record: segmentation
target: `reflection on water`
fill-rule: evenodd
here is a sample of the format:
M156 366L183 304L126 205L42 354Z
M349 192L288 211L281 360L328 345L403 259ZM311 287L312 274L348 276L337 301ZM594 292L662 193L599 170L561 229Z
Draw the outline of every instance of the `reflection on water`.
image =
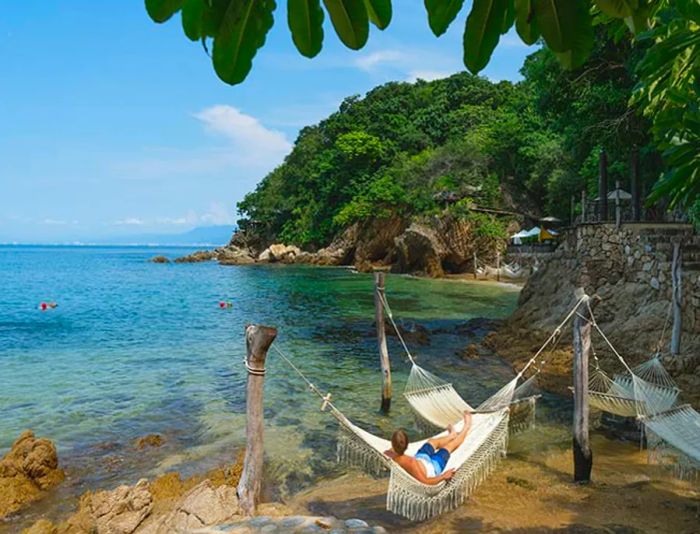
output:
M303 368L320 388L331 392L338 407L366 428L387 436L397 425L412 428L412 417L400 395L410 369L395 337L389 337L395 396L390 417L378 415L381 381L373 322L373 277L340 269L293 266L222 267L215 264L150 264L145 260L157 254L182 255L188 250L85 248L0 247L0 407L0 453L27 427L55 441L70 476L61 492L79 493L88 488L109 487L174 468L189 474L231 460L244 438L245 386L243 327L249 322L278 326L277 344ZM480 402L512 376L510 368L494 358L463 361L454 353L470 342L470 335L454 329L475 317L503 318L513 310L518 292L511 286L388 276L386 290L395 314L407 329L418 323L431 331L429 344L411 346L423 366L454 381L456 387L469 401ZM334 462L334 421L319 410L319 400L306 392L301 381L271 351L265 388L268 466L279 492L293 491L338 469ZM167 439L163 448L135 455L133 439L156 431ZM36 310L36 303L48 299L57 301L60 307L44 314ZM219 310L218 300L232 300L233 309Z

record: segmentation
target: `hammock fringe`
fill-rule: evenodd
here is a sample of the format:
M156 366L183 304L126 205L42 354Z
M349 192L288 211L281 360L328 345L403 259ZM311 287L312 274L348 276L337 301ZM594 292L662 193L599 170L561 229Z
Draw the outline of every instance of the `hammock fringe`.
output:
M392 467L387 498L387 509L414 521L421 521L455 509L461 505L469 496L493 471L506 453L508 444L508 416L506 415L495 428L488 439L484 441L465 464L456 472L452 480L433 486L426 486L418 482L401 469Z

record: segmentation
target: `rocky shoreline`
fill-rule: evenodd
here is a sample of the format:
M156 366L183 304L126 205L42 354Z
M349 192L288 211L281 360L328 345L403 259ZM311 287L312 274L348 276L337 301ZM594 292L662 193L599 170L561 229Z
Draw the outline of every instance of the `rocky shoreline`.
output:
M494 263L496 255L504 250L506 245L505 239L480 234L474 223L458 218L444 215L427 217L411 222L396 218L383 219L354 224L341 233L329 246L316 250L302 250L297 246L280 243L271 243L252 238L244 232L236 232L228 245L210 251L199 251L184 257L175 259L175 263L193 263L216 260L220 265L245 265L273 263L318 265L323 266L352 266L360 272L369 272L375 269L386 269L398 273L407 273L438 277L454 274L473 273L475 253L483 262ZM152 261L159 263L164 262L162 257L155 257Z

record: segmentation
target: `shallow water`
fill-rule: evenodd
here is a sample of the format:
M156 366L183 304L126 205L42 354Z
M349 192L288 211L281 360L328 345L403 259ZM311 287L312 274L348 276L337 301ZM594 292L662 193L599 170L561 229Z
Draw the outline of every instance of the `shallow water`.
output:
M0 247L0 453L4 452L24 428L54 440L70 476L61 497L177 469L185 473L200 471L232 458L244 438L245 385L243 329L248 322L278 326L277 346L293 357L319 387L332 392L338 407L370 429L384 433L399 425L410 426L412 419L400 396L409 368L395 337L389 337L396 393L391 418L377 414L381 384L373 322L373 278L344 269L297 266L222 267L216 264L151 264L147 260L158 253L174 257L190 252L184 249L93 247ZM502 285L388 276L387 291L396 316L406 329L419 324L431 330L430 345L411 345L427 367L444 376L454 376L459 389L472 400L483 399L511 374L510 369L496 358L462 362L454 353L469 342L469 334L458 334L453 328L474 317L505 317L514 309L518 288ZM289 493L337 470L333 461L334 424L281 359L271 352L266 380L266 449L269 461L270 494ZM166 437L166 446L140 454L134 451L133 440L154 431ZM60 304L56 310L38 311L38 303L51 300ZM219 309L221 299L233 302L232 309Z

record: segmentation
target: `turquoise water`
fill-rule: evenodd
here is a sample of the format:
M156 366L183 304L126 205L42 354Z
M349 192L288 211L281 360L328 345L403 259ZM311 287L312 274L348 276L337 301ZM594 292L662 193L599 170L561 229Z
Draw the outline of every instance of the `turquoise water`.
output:
M389 338L396 394L390 417L378 415L381 381L373 322L373 278L344 269L297 266L222 267L216 264L152 264L146 260L160 253L172 258L189 253L189 249L94 247L0 247L0 454L26 427L55 441L70 476L66 492L108 486L173 469L191 473L232 459L243 442L245 418L244 326L248 323L272 324L280 330L276 345L292 356L320 388L331 391L338 406L367 427L385 434L398 425L410 426L412 419L400 396L409 368L394 337ZM389 275L386 290L395 313L408 330L420 325L430 330L430 344L411 346L426 367L440 374L454 376L459 389L472 400L484 398L512 374L498 359L463 361L454 353L479 332L465 333L460 325L475 317L506 317L517 301L517 288L494 284L428 280ZM319 404L278 357L270 353L266 383L266 448L272 491L289 492L333 471L333 420L319 411ZM164 447L135 454L133 440L154 431L167 439ZM38 303L53 300L60 305L54 310L40 312ZM233 302L232 309L219 309L221 299Z

